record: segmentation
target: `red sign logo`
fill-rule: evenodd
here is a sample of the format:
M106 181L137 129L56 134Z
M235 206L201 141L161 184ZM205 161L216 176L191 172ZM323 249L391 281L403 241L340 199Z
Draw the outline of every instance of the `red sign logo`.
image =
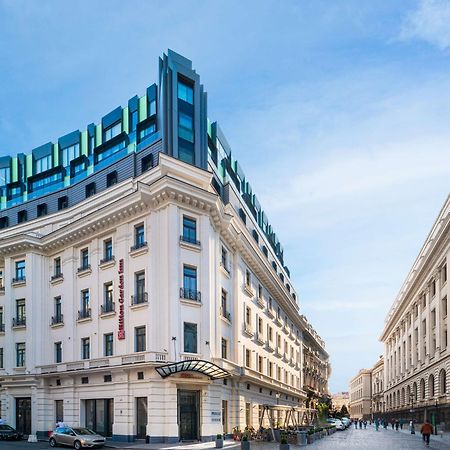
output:
M125 339L124 320L124 260L120 258L119 263L119 296L118 300L119 304L119 320L118 339L121 340Z

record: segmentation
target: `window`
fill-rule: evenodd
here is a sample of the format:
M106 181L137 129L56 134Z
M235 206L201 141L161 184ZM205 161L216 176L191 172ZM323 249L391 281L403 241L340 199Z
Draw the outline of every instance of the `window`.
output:
M144 172L152 168L153 166L153 155L151 154L148 155L142 158L141 163L141 168L142 172Z
M194 267L183 265L183 280L184 298L188 298L197 299L197 269Z
M104 283L104 304L102 305L101 312L104 313L114 312L113 291L113 283L111 282L106 282L108 283Z
M251 367L251 351L248 349L246 349L245 352L245 363L246 367Z
M89 253L87 248L80 250L80 258L81 264L80 269L85 270L89 268Z
M59 257L54 259L54 277L59 277L62 275L61 266L61 258Z
M62 323L63 316L62 315L62 308L61 297L59 296L54 298L54 313L55 315L53 319L52 323L56 324L57 323Z
M62 210L68 207L68 198L67 196L63 196L58 198L58 210Z
M131 112L129 117L130 131L131 132L135 131L138 121L138 110Z
M22 210L17 213L17 221L18 223L22 223L27 221L27 212L26 210Z
M62 164L65 168L69 166L71 161L79 157L80 155L80 147L78 143L75 144L67 147L66 147L60 150L60 160Z
M178 122L178 133L179 137L189 142L193 143L194 141L193 118L190 116L179 111Z
M247 287L250 287L251 285L251 274L249 270L247 268L245 276L245 282Z
M263 358L262 356L258 356L258 370L261 374L263 371Z
M258 318L258 332L262 337L263 331L263 320L260 318Z
M142 352L146 350L146 331L145 326L141 326L143 327L136 327L135 330L135 352Z
M183 217L183 233L182 237L183 241L195 244L198 244L197 238L196 225L196 221L195 219L184 216Z
M436 293L436 281L434 278L431 283L431 296L434 297ZM425 295L424 298L425 300ZM425 304L424 305L425 307Z
M106 374L108 375L104 375L104 382L112 382L112 375L110 374Z
M16 367L24 367L26 362L26 350L25 343L16 343Z
M221 349L222 357L223 359L227 359L228 355L228 343L226 339L222 338L221 343Z
M8 227L8 217L1 217L0 220L0 229L3 229Z
M193 104L193 87L184 82L179 80L178 83L178 99L182 100L190 104Z
M45 171L50 169L51 167L51 155L48 155L41 158L35 160L35 174L38 174Z
M81 380L81 384L88 384L89 382L89 378L87 377L82 377Z
M0 347L0 368L3 369L4 367L4 351L2 347Z
M245 321L247 325L250 325L251 323L251 311L249 307L247 306L246 305L245 314Z
M142 272L135 273L135 297L133 302L134 304L138 304L143 303L147 301L145 289L145 271L140 271Z
M144 246L145 246L144 224L140 224L136 226L135 225L134 232L135 248L140 248Z
M81 291L81 307L79 313L79 319L83 319L92 317L91 316L91 311L89 306L90 304L90 296L89 289L84 289L86 290Z
M105 240L103 244L104 250L103 255L104 253L104 257L103 262L111 261L113 258L113 246L112 239L107 239L109 240Z
M8 167L3 167L5 168L0 168L0 186L5 186L10 183L10 168Z
M90 357L90 338L82 338L81 341L81 359L89 359Z
M222 314L225 318L227 315L227 292L223 289L222 288L221 299L221 306Z
M258 298L261 299L262 299L262 287L260 284L258 287Z
M15 264L15 278L12 280L15 281L24 281L25 279L25 261L23 260L19 261L18 260Z
M61 342L57 342L54 344L55 358L55 363L61 363L62 361L62 344Z
M445 296L442 300L442 316L443 318L447 317L447 296Z
M140 127L138 139L140 143L141 142L147 137L155 133L156 131L156 125L153 121L152 123L149 123L141 128Z
M152 100L149 102L149 106L148 108L149 112L148 115L151 116L156 114L156 100Z
M95 182L93 182L88 184L87 184L85 188L85 198L91 197L92 196L96 194L96 186Z
M113 333L107 333L109 334L104 334L104 356L113 356Z
M47 204L43 203L44 204L38 204L37 207L37 217L41 217L47 215Z
M191 353L197 353L197 324L184 322L184 352Z
M431 325L433 329L436 325L436 311L434 308L431 312Z
M138 372L137 373L137 379L139 380L143 380L144 378L144 372L140 371Z
M107 175L106 181L107 187L110 187L118 183L118 176L117 171L114 171L108 174Z
M224 268L228 270L228 253L225 247L223 246L222 245L221 252L221 263Z
M447 281L447 264L445 264L442 269L442 282L444 285Z
M121 123L119 122L118 122L104 129L103 135L104 141L107 141L120 134L122 131Z
M25 299L18 299L20 300L16 300L16 312L15 325L18 326L22 326L26 325L26 308Z

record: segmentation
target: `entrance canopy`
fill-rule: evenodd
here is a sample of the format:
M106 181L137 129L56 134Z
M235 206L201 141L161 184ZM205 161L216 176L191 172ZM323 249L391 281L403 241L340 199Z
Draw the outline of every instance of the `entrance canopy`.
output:
M186 361L182 361L164 365L162 366L156 367L156 371L160 374L163 379L171 375L182 372L195 372L203 374L209 377L211 380L225 378L231 376L227 371L212 363L207 361L201 360L190 360Z

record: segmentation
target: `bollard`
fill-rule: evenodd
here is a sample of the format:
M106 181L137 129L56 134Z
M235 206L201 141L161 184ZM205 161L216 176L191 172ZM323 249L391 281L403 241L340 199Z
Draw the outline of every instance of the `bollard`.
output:
M36 443L38 442L37 437L37 435L31 435L31 433L28 437L28 443Z

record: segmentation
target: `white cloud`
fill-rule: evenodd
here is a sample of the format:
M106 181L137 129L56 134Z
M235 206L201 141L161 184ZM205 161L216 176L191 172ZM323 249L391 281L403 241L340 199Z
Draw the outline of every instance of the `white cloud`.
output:
M416 39L423 40L437 46L443 50L450 47L450 1L446 0L420 0L417 9L408 15L403 24L400 37L403 39Z

